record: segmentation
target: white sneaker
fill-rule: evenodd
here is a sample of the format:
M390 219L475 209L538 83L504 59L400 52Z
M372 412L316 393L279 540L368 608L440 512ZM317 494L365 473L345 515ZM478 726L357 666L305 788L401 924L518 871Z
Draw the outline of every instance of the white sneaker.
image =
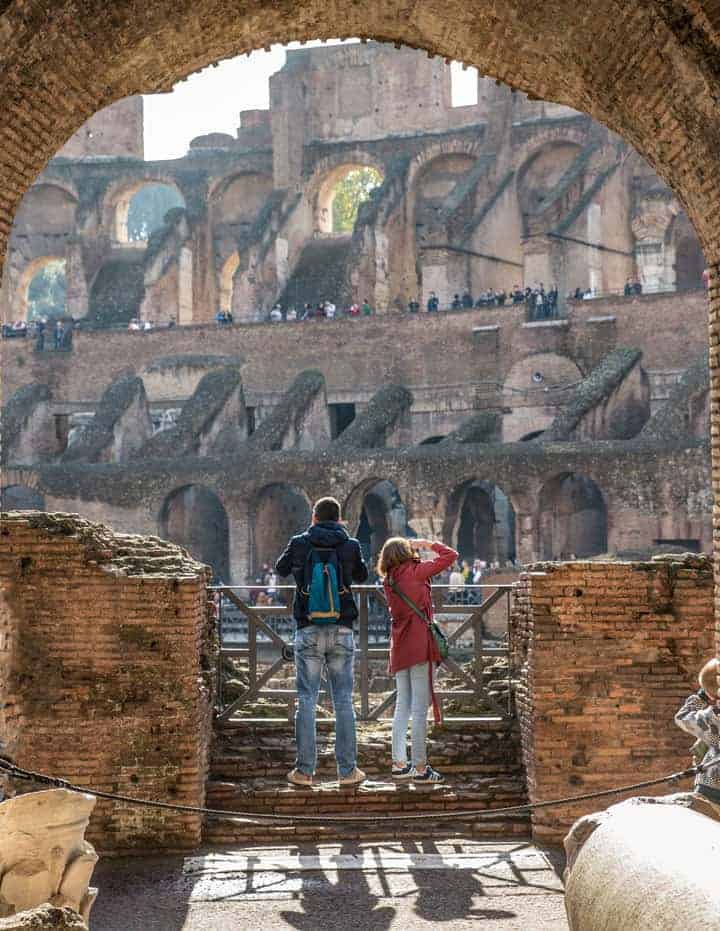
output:
M338 781L340 786L343 787L358 785L364 782L366 778L366 773L356 767L351 773L343 777L339 777Z

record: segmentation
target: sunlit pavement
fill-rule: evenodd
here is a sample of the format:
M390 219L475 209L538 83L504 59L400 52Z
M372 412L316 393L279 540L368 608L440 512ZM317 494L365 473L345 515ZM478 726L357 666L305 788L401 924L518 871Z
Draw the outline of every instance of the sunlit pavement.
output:
M308 931L331 929L374 931L424 929L441 925L449 931L474 927L530 931L564 931L568 928L564 911L559 855L522 843L484 843L431 840L362 845L353 842L332 845L236 850L208 850L186 857L101 861L94 877L101 892L92 914L92 931L226 931L243 928L270 931L293 928Z

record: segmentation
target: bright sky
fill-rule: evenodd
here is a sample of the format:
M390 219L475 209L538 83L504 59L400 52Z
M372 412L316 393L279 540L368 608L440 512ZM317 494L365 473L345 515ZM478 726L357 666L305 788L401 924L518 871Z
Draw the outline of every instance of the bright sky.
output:
M150 160L177 158L186 154L191 138L211 132L223 132L236 136L240 110L269 108L269 76L284 66L286 48L300 48L299 42L286 46L274 45L269 52L259 51L222 62L215 67L211 66L177 84L170 94L151 95L144 98L145 120L145 159ZM477 73L473 67L463 71L458 63L452 63L453 106L474 103ZM320 42L308 42L306 46L320 45ZM332 40L325 44L339 44L339 40Z

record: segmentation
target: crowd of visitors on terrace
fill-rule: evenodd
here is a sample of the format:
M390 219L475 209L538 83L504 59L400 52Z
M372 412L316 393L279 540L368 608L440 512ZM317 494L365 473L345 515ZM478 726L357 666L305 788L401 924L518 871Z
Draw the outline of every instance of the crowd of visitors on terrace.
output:
M2 329L2 338L13 338L34 339L36 351L51 349L58 351L72 349L72 339L76 321L69 317L51 319L43 317L29 322L22 320L18 320L11 324L3 324Z
M497 572L503 568L499 560L489 561L479 558L473 559L462 559L436 577L433 584L447 586L448 594L447 601L451 604L472 604L481 602L481 592L471 587L481 585L485 576L489 573ZM256 575L247 577L247 602L253 605L277 605L283 602L279 587L282 582L272 565L264 564ZM377 580L377 574L374 570L375 560L369 559L369 569L371 566L370 582L374 584ZM504 568L517 568L516 562L508 562Z

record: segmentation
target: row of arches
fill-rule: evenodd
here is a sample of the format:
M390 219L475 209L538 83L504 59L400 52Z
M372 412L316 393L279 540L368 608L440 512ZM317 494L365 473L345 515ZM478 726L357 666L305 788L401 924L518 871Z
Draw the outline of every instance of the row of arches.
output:
M544 483L538 501L538 557L547 560L591 557L607 552L608 538L607 508L601 491L590 478L576 473L564 473ZM470 480L457 487L449 497L441 536L457 549L461 558L469 562L478 559L503 566L517 559L516 516L511 500L498 485L482 480ZM214 490L193 483L172 491L163 501L158 520L160 536L186 547L196 558L212 567L218 579L230 580L230 523L225 507ZM264 567L272 565L291 536L310 525L311 502L303 490L292 484L274 483L261 490L251 509L251 575L256 576ZM348 529L358 537L366 560L374 566L383 543L392 535L415 536L399 491L393 482L383 478L362 489L359 516ZM41 491L22 485L9 485L2 490L4 510L43 510L45 506Z
M566 472L545 482L538 499L538 557L544 560L586 558L605 553L608 548L608 524L606 504L600 488L587 476ZM510 499L498 485L482 480L468 480L451 492L442 525L442 535L468 563L478 559L503 566L517 561L516 512ZM195 557L212 566L218 579L230 579L230 524L224 507L216 493L202 486L190 485L173 491L164 501L159 518L160 535L186 547ZM290 537L309 526L312 502L301 488L288 483L273 483L260 491L250 510L250 574L253 578L275 562ZM373 566L385 541L392 535L417 536L397 486L388 479L373 481L360 490L359 509L350 503L355 493L347 501L349 512L357 510L357 518L350 518L349 529L359 540L366 560Z

